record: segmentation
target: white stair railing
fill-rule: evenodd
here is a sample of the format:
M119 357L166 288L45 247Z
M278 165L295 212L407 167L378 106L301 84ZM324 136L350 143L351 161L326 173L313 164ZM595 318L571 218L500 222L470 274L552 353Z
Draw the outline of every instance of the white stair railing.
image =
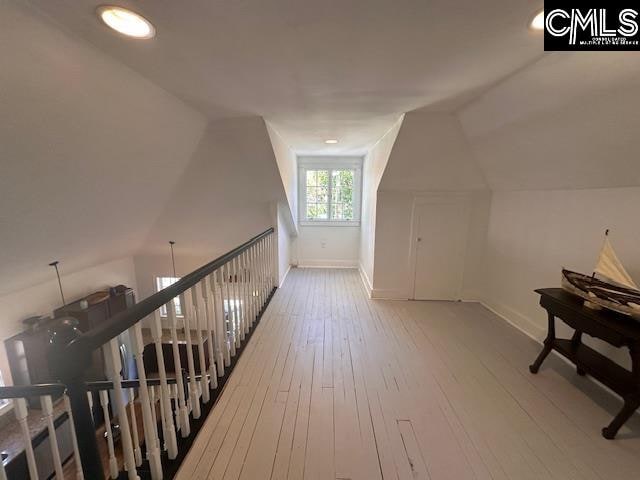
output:
M152 480L166 479L165 469L177 458L182 441L177 437L187 438L194 434L192 421L209 412L227 377L235 357L246 342L273 293L276 274L273 229L269 229L232 251L187 275L172 285L108 320L100 327L73 338L58 336L67 340L52 349L52 362L63 384L56 384L57 396L62 395L66 386L68 395L63 395L64 408L72 426L71 439L77 479L97 480L120 477L122 465L129 480L138 480L143 469L149 471ZM0 398L12 398L17 421L24 439L28 477L33 480L40 478L31 442L27 402L8 387L0 387ZM56 479L64 478L62 460L56 432L57 416L62 411L54 408L52 394L32 395L39 396L48 433L53 468ZM93 391L98 393L100 414L104 421L107 472L103 471L102 463L96 441L96 427L93 423ZM82 373L89 367L95 350L100 348L103 352L108 381L85 383ZM123 357L116 337L126 331L129 337L138 378L123 377ZM147 348L155 352L155 365L150 378L143 357ZM170 354L174 367L173 372L166 372L165 353ZM166 309L167 328L163 329L160 309ZM6 470L0 464L0 480L5 480ZM180 317L176 311L176 298L180 303ZM184 338L179 337L180 327ZM182 364L186 360L186 372Z

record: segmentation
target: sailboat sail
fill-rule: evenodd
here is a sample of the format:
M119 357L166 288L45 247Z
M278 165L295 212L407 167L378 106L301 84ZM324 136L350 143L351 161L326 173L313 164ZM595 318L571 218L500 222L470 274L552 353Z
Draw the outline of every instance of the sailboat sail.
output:
M599 256L597 264L593 271L620 285L637 290L639 289L637 285L633 280L624 267L617 256L607 235L605 238L604 243Z

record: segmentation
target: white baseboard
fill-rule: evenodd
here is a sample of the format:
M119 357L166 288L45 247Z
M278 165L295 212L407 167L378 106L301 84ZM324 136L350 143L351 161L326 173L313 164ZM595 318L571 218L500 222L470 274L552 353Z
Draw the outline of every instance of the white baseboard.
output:
M360 263L359 266L358 270L359 270L362 281L369 298L372 298L372 294L373 288L371 282L369 278L364 270L363 266Z
M546 335L546 330L540 327L526 317L511 309L502 305L498 306L494 306L483 300L478 301L487 309L536 342L541 343ZM517 318L519 321L515 321L511 318ZM503 313L504 310L508 313Z
M303 259L298 260L298 268L348 268L352 269L354 268L358 268L358 264L356 261L346 260L325 260Z
M279 284L279 288L281 288L285 281L287 276L290 271L292 267L291 264L289 264L287 269L282 278L282 279Z
M377 299L392 300L409 300L409 296L406 291L402 290L394 289L372 289L371 298Z

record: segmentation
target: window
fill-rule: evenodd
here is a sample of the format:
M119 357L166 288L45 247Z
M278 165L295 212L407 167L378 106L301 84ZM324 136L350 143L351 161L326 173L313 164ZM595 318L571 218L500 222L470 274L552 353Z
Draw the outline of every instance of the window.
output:
M349 225L358 224L360 217L361 159L321 157L313 158L298 158L300 182L299 186L300 220L302 224L309 224Z
M168 287L176 282L181 278L177 277L156 277L156 285L157 291L161 290ZM182 317L182 310L179 297L175 297L174 300L175 309L177 317ZM168 315L166 305L160 306L160 313L161 317L166 318Z

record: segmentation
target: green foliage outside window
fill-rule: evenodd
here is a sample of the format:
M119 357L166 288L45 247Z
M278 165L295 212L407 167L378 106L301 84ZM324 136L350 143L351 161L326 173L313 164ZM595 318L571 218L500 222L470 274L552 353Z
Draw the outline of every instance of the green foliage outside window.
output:
M354 219L354 181L355 171L350 169L330 170L306 170L306 220L341 220L348 221Z

